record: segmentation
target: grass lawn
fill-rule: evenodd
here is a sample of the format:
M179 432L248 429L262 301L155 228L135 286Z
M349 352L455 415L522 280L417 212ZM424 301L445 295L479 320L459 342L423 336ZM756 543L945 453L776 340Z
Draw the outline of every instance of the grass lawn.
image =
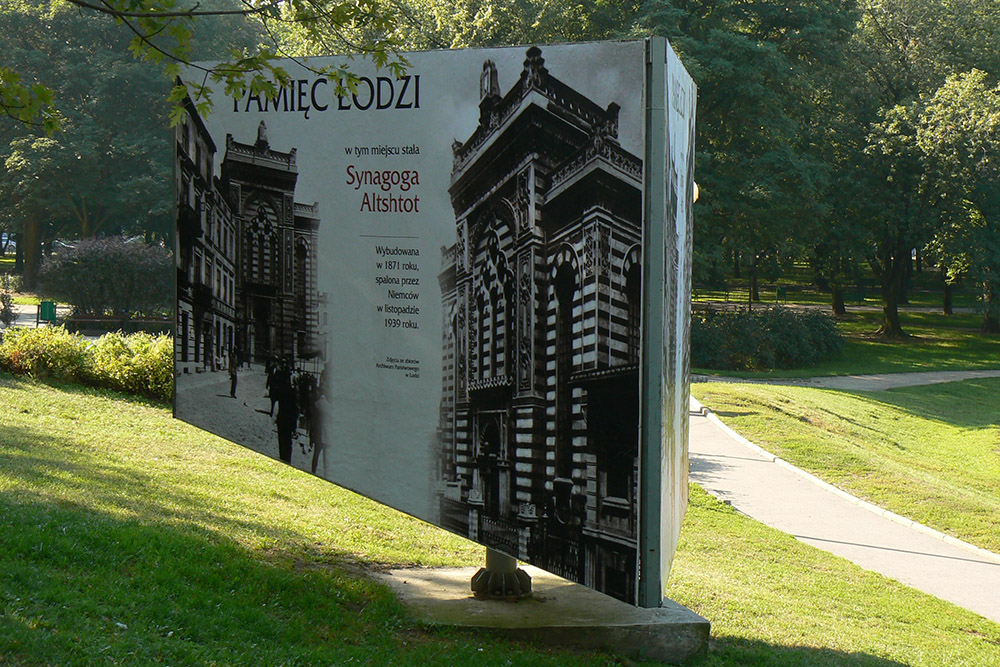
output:
M900 316L903 328L912 336L903 340L887 341L875 335L881 313L869 311L852 313L838 322L838 327L845 339L844 347L839 357L806 368L794 369L779 369L769 372L739 372L694 368L692 372L736 377L777 378L946 370L1000 369L1000 336L980 334L981 316L972 313L947 316L939 313L919 312L901 312Z
M735 430L764 448L844 490L890 510L1000 554L1000 401L1000 379L992 378L871 392L845 392L812 388L753 384L704 383L692 385L692 393Z
M792 304L825 306L832 310L832 297L830 293L818 290L815 286L781 280L774 283L761 284L758 289L760 301L754 303L754 308L778 304L783 305ZM746 305L748 296L748 287L745 281L732 284L728 289L722 288L695 287L693 298L697 302L729 303L739 305ZM941 290L914 289L908 295L908 304L901 305L902 309L908 307L931 308L940 311L943 307L943 295ZM882 303L878 288L871 288L860 294L855 290L849 290L845 296L845 304L849 312L860 306L875 307L882 308ZM956 291L953 296L953 308L974 308L978 302L976 295L967 291Z
M773 304L778 302L832 306L832 294L820 290L815 284L814 271L805 263L796 263L782 268L780 276L775 279L760 278L758 289L761 305ZM913 274L910 287L907 294L910 306L941 309L943 302L943 287L939 273L934 270L928 270ZM694 299L698 301L746 304L749 286L748 279L745 274L739 279L726 275L725 288L694 285ZM860 291L856 285L846 288L845 299L847 307L862 305L881 307L880 287L869 269L865 269L861 279L863 287ZM955 286L953 290L953 306L958 307L974 307L978 301L975 289L969 286Z
M172 419L167 407L86 389L62 389L0 375L0 664L340 665L352 662L376 665L590 665L635 664L606 655L539 650L476 633L428 629L415 624L385 588L362 575L368 569L391 565L465 565L482 563L482 548ZM855 566L752 521L694 489L669 589L670 596L713 620L713 645L699 665L929 665L996 666L1000 648L1000 625Z

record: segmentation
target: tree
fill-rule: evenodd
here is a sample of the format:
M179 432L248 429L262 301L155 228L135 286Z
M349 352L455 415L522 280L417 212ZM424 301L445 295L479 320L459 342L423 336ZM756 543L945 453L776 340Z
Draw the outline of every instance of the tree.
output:
M907 106L899 105L884 112L882 121L874 124L869 135L865 155L868 159L866 171L854 210L860 223L867 226L871 247L866 259L880 285L883 305L883 322L878 333L887 338L906 337L899 320L898 307L904 297L908 267L914 248L924 245L932 235L935 216L927 190L928 182L916 142L916 117L920 105L913 103Z
M939 199L934 197L936 174L918 143L918 128L924 104L948 74L970 68L970 61L978 60L1000 65L994 44L1000 36L1000 21L982 0L862 0L860 21L846 52L845 78L838 82L842 113L848 122L844 140L848 146L836 163L842 181L848 176L853 177L852 199L842 208L854 223L867 230L867 259L880 284L883 303L882 335L891 338L906 336L899 322L898 306L903 296L912 252L930 241L940 220Z
M830 172L818 148L815 117L827 71L838 63L841 48L856 20L852 1L828 0L821 2L785 2L685 1L664 0L646 5L641 25L669 38L699 86L696 168L701 195L696 212L696 255L700 258L742 257L750 280L750 300L756 296L759 264L764 261L777 262L796 255L813 235L808 222L819 218Z
M282 23L294 23L314 43L323 45L335 53L360 53L371 57L378 66L400 73L406 63L395 56L391 32L396 20L393 4L376 0L266 0L246 3L227 0L182 4L175 0L53 0L48 6L56 10L68 3L94 21L113 23L128 40L128 48L137 59L157 65L169 82L178 81L167 97L172 102L171 119L176 123L184 113L183 101L187 96L194 100L199 112L205 115L212 107L211 89L213 84L222 84L227 95L242 96L247 89L272 96L291 81L287 73L276 61L283 53L275 35ZM44 82L37 71L22 71L15 67L0 67L0 114L21 123L37 126L50 135L61 126L59 102L52 86ZM194 29L207 17L235 17L257 23L265 38L253 48L232 48L213 65L192 65L198 50ZM345 80L348 87L354 85L347 58L339 65L318 69L335 81ZM30 0L4 0L12 5L30 5Z
M939 203L940 227L932 245L946 265L950 277L967 276L981 287L980 300L984 313L983 332L1000 333L1000 85L990 86L990 77L982 70L974 70L949 77L928 101L920 116L917 141L928 170L933 174L934 194Z
M35 165L28 162L28 158L37 163L46 164L46 155L51 145L45 140L33 141L29 139L17 143L18 157L9 156L4 160L5 172L0 183L0 198L6 203L0 210L6 227L17 234L17 251L22 261L21 268L24 278L24 286L28 289L34 289L41 260L41 245L49 226L48 221L57 213L52 204L57 200L58 194L54 186L42 176L36 176Z
M635 17L642 4L640 0L613 1L605 0L583 0L571 3L553 2L546 0L395 0L391 9L397 18L383 37L397 47L409 50L438 49L591 40L632 36ZM284 53L299 56L336 52L336 45L330 44L320 32L307 33L304 23L286 22L276 26L274 33ZM354 41L359 31L353 30L346 32Z
M171 230L172 166L165 97L169 88L154 67L134 60L126 51L129 40L110 22L94 21L80 15L71 5L58 2L29 3L12 0L0 0L0 34L4 35L4 59L25 71L36 70L63 101L61 132L48 136L38 128L19 124L0 125L0 203L0 229L22 234L17 249L23 256L26 287L33 287L41 256L41 244L56 238L88 237L106 231L149 232L151 240L164 241Z

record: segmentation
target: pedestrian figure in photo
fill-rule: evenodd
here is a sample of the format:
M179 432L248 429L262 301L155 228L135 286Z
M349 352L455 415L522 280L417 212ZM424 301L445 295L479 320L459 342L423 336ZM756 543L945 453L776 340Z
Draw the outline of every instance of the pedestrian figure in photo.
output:
M265 386L268 391L268 396L271 402L269 414L273 417L274 413L275 405L278 399L277 376L280 370L277 359L269 359L266 366L266 382Z
M315 378L312 374L303 371L299 375L297 385L298 400L304 428L308 431L310 436L309 441L311 447L312 444L312 409L315 401L318 396L316 392L316 382ZM302 447L303 454L305 452L305 445L303 442Z
M311 392L311 399L309 413L309 438L313 453L311 469L312 473L316 475L320 453L324 452L324 471L326 471L325 444L324 438L323 421L329 415L332 406L327 396L329 389L329 377L328 366L323 369L318 382L312 377Z
M238 366L236 361L231 355L229 365L230 387L230 394L233 399L237 398L236 394L238 378Z
M291 463L293 436L297 429L299 414L296 393L291 383L291 375L286 363L282 363L281 367L275 372L271 387L272 391L272 401L277 403L277 413L275 420L278 434L279 458L286 463Z
M312 450L312 459L311 470L313 474L316 474L320 453L324 450L323 433L323 425L322 420L325 412L324 408L326 404L326 397L315 384L311 390L312 396L311 404L309 410L309 439Z

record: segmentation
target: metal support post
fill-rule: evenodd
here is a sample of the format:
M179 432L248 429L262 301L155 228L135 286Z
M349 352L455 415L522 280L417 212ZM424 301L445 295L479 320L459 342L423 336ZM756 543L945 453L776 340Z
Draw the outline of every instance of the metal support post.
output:
M486 566L478 571L471 579L471 587L475 597L489 599L514 599L531 596L531 578L523 569L517 568L517 559L487 547L486 552Z

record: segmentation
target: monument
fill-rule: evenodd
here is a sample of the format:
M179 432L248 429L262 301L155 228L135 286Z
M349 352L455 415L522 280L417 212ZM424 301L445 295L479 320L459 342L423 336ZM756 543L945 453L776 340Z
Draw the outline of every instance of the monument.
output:
M664 39L637 41L412 53L405 76L395 78L355 60L358 85L348 93L320 71L327 61L312 58L309 69L288 61L291 84L272 97L248 93L222 103L207 119L191 112L177 134L178 270L177 417L489 547L639 608L660 606L687 499L688 340L695 86ZM527 583L515 575L497 588L517 590Z

